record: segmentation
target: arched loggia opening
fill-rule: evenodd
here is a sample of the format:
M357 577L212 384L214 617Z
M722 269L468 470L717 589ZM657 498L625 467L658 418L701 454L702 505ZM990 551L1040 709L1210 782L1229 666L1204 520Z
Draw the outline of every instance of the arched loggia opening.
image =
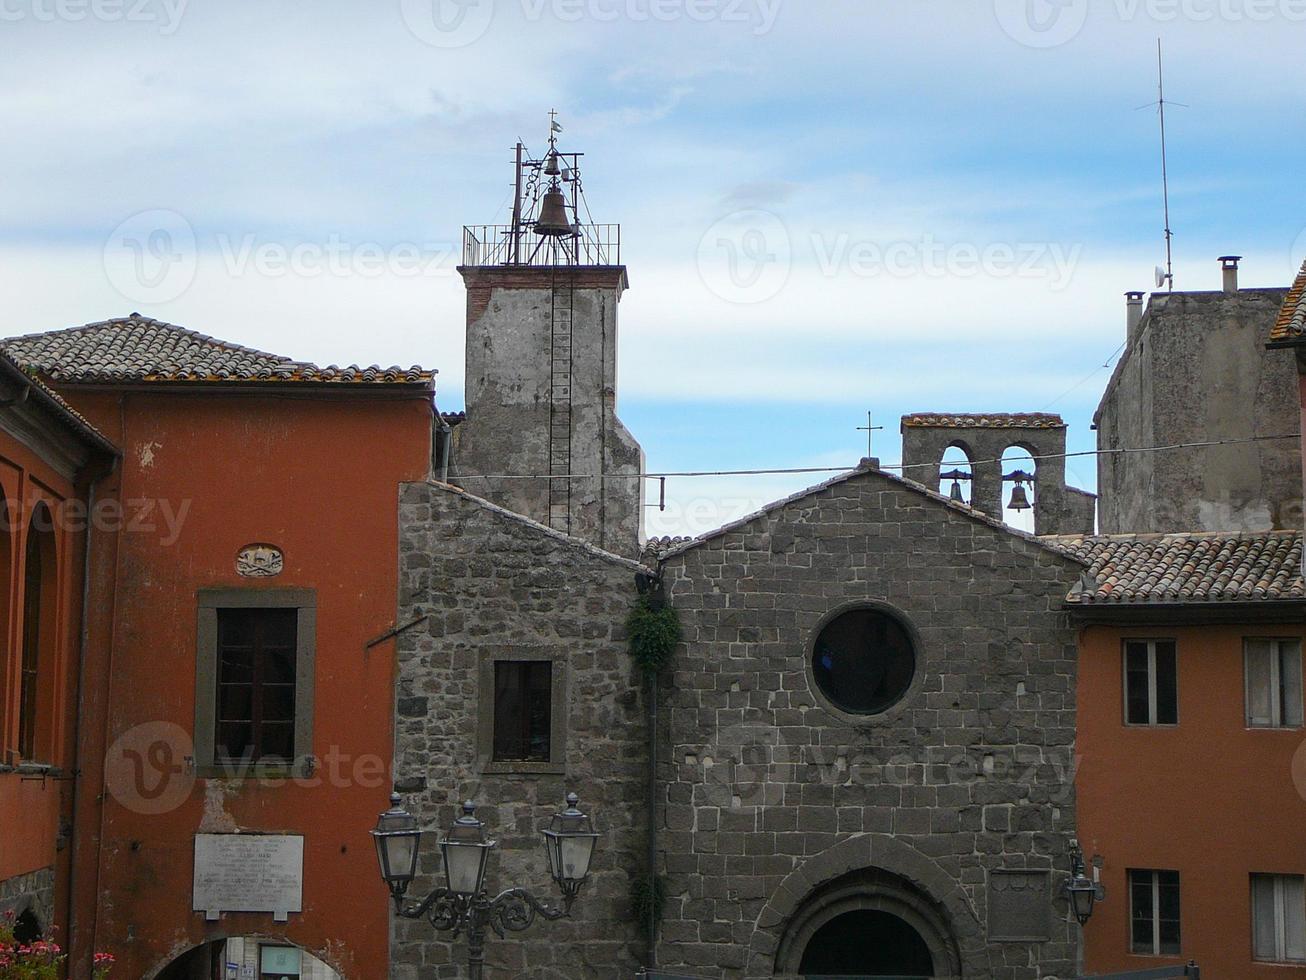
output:
M945 449L941 459L938 489L939 493L957 502L971 505L972 499L973 468L971 459L967 450L962 444L954 442Z
M13 524L10 512L10 501L0 487L0 758L4 757L5 751L15 748L7 743L10 729L12 688L10 679L13 672L13 651L9 634L11 615L13 564Z
M1036 497L1036 463L1030 450L1020 445L1014 445L1007 448L1002 455L1002 520L1009 526L1033 534L1035 529L1034 508Z
M41 501L34 509L27 528L22 575L22 620L19 647L20 666L18 720L19 724L19 755L26 760L52 762L56 729L54 711L56 703L55 662L57 584L56 551L53 512Z

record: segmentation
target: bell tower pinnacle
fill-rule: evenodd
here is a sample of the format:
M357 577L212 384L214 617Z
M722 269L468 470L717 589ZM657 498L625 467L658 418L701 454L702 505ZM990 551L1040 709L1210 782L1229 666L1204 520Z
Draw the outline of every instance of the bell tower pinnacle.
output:
M516 145L512 223L464 227L461 273L467 290L466 349L467 420L456 429L455 479L468 490L551 527L620 554L635 554L642 536L643 452L616 415L617 307L629 280L621 262L619 225L592 223L584 196L580 162L583 154L558 149L561 126L553 112L546 152L535 159L521 142Z

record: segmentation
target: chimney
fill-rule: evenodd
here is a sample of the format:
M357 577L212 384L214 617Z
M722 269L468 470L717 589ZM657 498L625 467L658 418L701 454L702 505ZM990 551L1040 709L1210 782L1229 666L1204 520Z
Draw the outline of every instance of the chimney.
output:
M1241 256L1226 255L1219 257L1223 275L1223 291L1227 294L1233 294L1238 292L1238 266Z
M1143 299L1144 293L1140 291L1129 291L1125 293L1126 299L1126 310L1127 342L1132 343L1137 333L1143 313Z

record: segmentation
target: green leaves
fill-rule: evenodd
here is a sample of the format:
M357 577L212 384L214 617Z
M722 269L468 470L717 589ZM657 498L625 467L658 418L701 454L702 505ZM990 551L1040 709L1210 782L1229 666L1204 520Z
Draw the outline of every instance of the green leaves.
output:
M631 879L630 898L634 917L643 932L647 935L651 926L655 926L661 919L666 901L666 888L665 879L660 876L651 877L644 875Z
M667 665L676 646L681 638L681 628L678 615L670 605L654 606L642 595L626 621L631 654L637 664L645 673L657 674Z

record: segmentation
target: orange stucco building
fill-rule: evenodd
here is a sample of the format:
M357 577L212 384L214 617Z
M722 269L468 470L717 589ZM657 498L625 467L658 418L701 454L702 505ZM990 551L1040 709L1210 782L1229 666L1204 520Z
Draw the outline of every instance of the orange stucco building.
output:
M47 930L63 943L69 919L70 851L67 846L75 795L70 777L75 771L75 732L80 713L78 684L87 517L94 486L113 466L117 450L53 393L0 355L0 830L0 911L14 914L20 939Z
M1097 856L1106 894L1084 929L1086 972L1136 970L1195 960L1207 976L1245 979L1298 976L1303 966L1301 883L1306 873L1306 752L1302 751L1301 647L1306 636L1306 599L1301 576L1301 533L1287 531L1231 534L1115 535L1081 540L1075 548L1090 564L1089 584L1071 593L1069 607L1080 625L1076 786L1080 840L1087 855Z
M71 886L72 976L86 976L92 950L109 949L119 958L115 977L208 977L224 937L255 936L303 947L347 979L387 975L388 906L366 833L389 797L394 685L392 654L398 561L397 498L400 482L425 479L431 473L434 407L432 374L419 369L325 368L243 348L133 314L128 318L6 341L9 354L50 382L123 452L121 464L104 482L101 503L118 519L92 533L75 813L69 813L77 872ZM230 907L243 899L204 898L217 908L193 908L199 837L225 847L238 835L240 844L287 844L302 853L295 897L261 911Z

